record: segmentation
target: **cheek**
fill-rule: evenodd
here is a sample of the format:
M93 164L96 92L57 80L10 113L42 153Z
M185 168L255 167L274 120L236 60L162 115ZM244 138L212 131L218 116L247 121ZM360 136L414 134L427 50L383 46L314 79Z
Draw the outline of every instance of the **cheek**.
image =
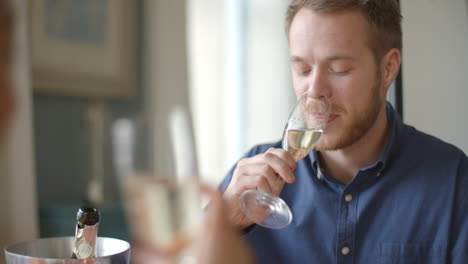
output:
M295 88L294 91L296 96L296 100L299 100L301 97L306 91L306 89Z
M307 90L307 84L303 81L299 80L296 76L296 78L293 77L293 84L294 90L296 97L297 101Z
M360 76L355 76L355 78L351 78L345 81L344 80L340 87L347 87L343 90L342 94L351 100L361 102L366 101L375 94L376 84L376 78L370 74L365 74Z
M372 100L375 100L374 95L373 88L374 90L373 83L369 80L364 80L357 78L352 78L354 79L342 80L334 85L332 99L333 106L337 112L346 113L353 115L361 115L369 105L373 103Z

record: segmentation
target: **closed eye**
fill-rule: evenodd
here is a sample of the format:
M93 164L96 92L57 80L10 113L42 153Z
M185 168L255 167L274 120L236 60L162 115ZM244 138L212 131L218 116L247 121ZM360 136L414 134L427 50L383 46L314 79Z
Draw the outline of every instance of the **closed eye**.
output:
M307 69L309 70L304 70L298 71L298 75L301 76L307 76L311 71L311 69Z
M305 76L309 75L312 70L313 66L309 64L304 62L303 59L297 57L293 57L292 60L292 68L297 76Z
M350 73L352 69L335 69L335 70L331 68L330 67L329 72L333 73L331 74L342 75L346 75Z

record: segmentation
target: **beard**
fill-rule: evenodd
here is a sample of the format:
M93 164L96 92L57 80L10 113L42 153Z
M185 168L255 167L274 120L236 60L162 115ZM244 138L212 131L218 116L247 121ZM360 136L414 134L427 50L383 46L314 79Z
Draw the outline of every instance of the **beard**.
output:
M385 101L381 99L379 92L381 89L382 81L379 73L377 75L377 79L371 90L371 94L365 103L366 107L363 109L357 112L347 120L343 120L344 122L343 126L339 128L335 135L327 135L326 130L315 149L318 151L330 151L343 149L348 147L359 141L371 128L375 123ZM333 105L331 110L335 113L340 114L345 112L340 106Z

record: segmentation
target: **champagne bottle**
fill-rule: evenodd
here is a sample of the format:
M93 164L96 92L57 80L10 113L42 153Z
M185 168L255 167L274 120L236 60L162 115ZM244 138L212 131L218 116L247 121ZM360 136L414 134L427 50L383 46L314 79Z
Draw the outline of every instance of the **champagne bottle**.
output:
M95 208L91 207L81 207L78 211L76 216L77 224L76 222L75 240L72 257L74 259L83 259L96 257L97 241L97 236L100 217L99 211Z

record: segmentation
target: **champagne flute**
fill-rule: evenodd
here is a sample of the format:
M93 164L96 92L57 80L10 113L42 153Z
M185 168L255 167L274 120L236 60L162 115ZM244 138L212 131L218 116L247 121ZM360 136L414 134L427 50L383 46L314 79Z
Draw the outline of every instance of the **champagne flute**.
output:
M331 110L331 104L328 98L323 96L318 98L313 97L311 93L305 92L298 101L289 118L283 131L282 148L292 154L292 155L297 162L307 156L309 152L313 150L317 144L327 123ZM293 217L291 211L288 206L282 199L264 191L251 189L243 192L240 198L240 206L246 216L257 224L267 228L278 229L285 227L291 222Z
M150 118L144 115L128 118L120 118L115 122L113 127L114 157L116 170L122 190L125 209L133 239L145 246L156 250L162 256L176 256L181 260L185 258L191 245L192 238L196 235L201 224L202 212L200 191L191 123L188 111L183 108L177 107L167 114L157 115Z

